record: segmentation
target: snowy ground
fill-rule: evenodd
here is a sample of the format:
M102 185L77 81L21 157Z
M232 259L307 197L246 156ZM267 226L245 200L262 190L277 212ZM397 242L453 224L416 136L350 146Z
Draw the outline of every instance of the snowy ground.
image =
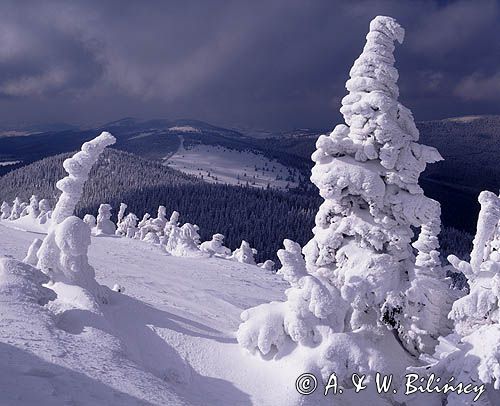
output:
M236 185L243 185L248 184L252 186L265 188L269 184L272 188L282 189L298 186L298 181L287 167L262 155L247 151L239 151L219 146L198 145L185 149L182 143L180 149L173 155L166 158L165 163L169 166L185 173L194 175L212 183L222 183Z
M280 278L259 268L221 259L167 257L158 247L137 240L109 237L93 237L90 258L99 282L110 287L117 283L127 288L124 294L113 293L110 304L102 306L102 315L74 308L55 315L49 309L36 305L29 306L0 294L0 402L1 406L22 405L163 405L288 405L297 398L294 386L295 378L302 372L284 359L265 361L244 351L236 342L234 333L239 323L239 316L242 310L260 303L282 298L286 286ZM19 230L29 225L16 222L0 221L0 255L23 259L33 238L44 238L40 232Z

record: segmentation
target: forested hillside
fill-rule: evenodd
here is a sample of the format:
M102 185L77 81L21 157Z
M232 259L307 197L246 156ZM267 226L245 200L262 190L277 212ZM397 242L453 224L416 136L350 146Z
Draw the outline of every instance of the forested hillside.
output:
M310 238L315 213L320 202L319 196L242 187L208 184L162 165L158 162L147 160L132 154L108 148L91 171L90 181L86 183L83 196L77 207L77 214L81 217L87 213L96 214L99 204L110 203L116 216L120 202L125 202L131 211L140 217L146 212L155 214L159 205L164 205L169 212L176 210L181 213L181 221L199 224L202 239L207 240L215 233L225 234L227 245L234 250L243 239L249 241L258 251L257 260L263 260L274 257L284 238L291 238L303 244ZM54 201L58 193L54 183L65 175L62 163L70 154L62 154L41 160L0 177L0 201L11 201L17 196L27 201L32 194Z

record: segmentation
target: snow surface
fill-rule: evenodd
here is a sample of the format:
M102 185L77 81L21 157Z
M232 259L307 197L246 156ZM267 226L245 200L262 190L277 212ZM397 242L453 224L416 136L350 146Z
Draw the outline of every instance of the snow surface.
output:
M95 268L97 282L111 288L116 284L125 288L125 293L110 292L110 304L100 306L101 314L68 306L56 300L46 307L32 305L28 307L9 298L1 298L0 339L0 391L2 406L22 405L202 405L291 405L298 397L294 388L295 378L303 372L297 362L301 356L266 361L250 355L237 344L235 334L243 310L264 302L284 299L285 284L280 277L257 267L218 258L183 258L166 255L159 247L134 239L101 236L92 238L89 254L90 264ZM35 237L43 238L38 227L34 231L26 220L23 225L29 232L11 228L16 222L0 221L0 256L11 256L21 261ZM64 295L74 294L76 304L81 299L78 288L65 285ZM59 286L51 286L57 292Z
M164 162L169 166L185 173L197 176L210 183L222 183L234 185L244 185L248 182L249 186L262 187L266 188L269 183L271 187L279 189L298 186L298 179L289 180L293 173L285 166L274 160L269 159L262 155L247 151L239 151L219 146L197 145L185 149L182 142L179 150L173 155L165 158Z

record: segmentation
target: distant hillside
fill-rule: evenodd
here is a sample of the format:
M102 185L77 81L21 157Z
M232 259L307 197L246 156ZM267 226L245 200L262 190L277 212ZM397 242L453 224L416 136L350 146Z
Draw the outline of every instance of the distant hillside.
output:
M234 171L234 162L217 162L236 155L230 151L249 151L270 161L276 161L287 167L295 180L301 180L301 190L311 194L313 198L317 196L317 190L308 181L312 164L310 157L315 148L315 142L319 134L332 130L306 129L277 133L266 138L246 136L240 132L219 127L195 120L140 120L125 118L91 130L77 130L73 129L22 136L0 137L0 175L45 157L77 149L83 141L90 139L104 129L111 131L117 138L116 148L136 154L148 159L160 161L178 152L183 138L185 148L193 152L209 150L218 152L203 157L210 165L196 165L196 161L178 155L173 159L176 168L201 176L208 180L225 181L225 176L218 176L229 168ZM429 166L423 174L421 182L428 195L441 202L444 224L463 230L474 231L478 209L477 196L482 189L497 192L500 188L500 166L497 161L500 154L500 116L471 116L417 123L421 136L421 142L438 148L445 161ZM264 172L268 167L256 164L257 168L246 174L250 177L233 176L237 181L254 183L253 175L260 175L260 184L272 175ZM292 179L283 169L280 179ZM227 150L227 154L218 154L220 148Z
M481 190L488 190L498 193L500 186L500 116L469 116L417 123L420 133L420 142L437 148L445 160L428 166L421 178L421 183L427 194L440 202L442 206L443 222L447 225L472 232L475 228L479 206L476 199ZM294 132L284 133L262 140L263 148L274 150L282 149L291 154L295 154L302 158L308 158L315 149L315 142L321 131L311 131L300 130ZM308 160L309 166L313 163ZM323 132L328 133L331 129Z
M169 213L177 209L181 214L181 221L194 223L200 226L202 239L207 240L218 231L226 236L227 245L234 249L239 245L243 238L259 251L258 260L275 258L275 254L286 237L303 244L310 239L316 211L320 201L317 195L307 195L243 187L209 184L162 165L158 162L147 160L132 154L108 148L92 171L89 180L85 186L83 196L77 208L77 213L80 217L87 213L96 214L99 204L108 203L113 206L115 216L120 202L126 203L131 211L141 217L146 211L155 216L159 204L165 205ZM55 182L66 175L61 163L70 154L63 154L44 159L9 173L0 178L0 201L12 201L16 195L26 200L34 193L41 198L52 198L53 202L58 194L55 188Z

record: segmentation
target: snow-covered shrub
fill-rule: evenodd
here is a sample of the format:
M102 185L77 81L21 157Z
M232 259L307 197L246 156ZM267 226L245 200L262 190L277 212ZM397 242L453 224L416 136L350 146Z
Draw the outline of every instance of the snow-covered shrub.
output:
M342 299L338 290L330 286L320 275L314 276L307 272L305 261L301 253L300 245L290 240L284 240L285 249L279 250L277 254L282 266L277 272L290 284L290 288L286 290L287 301L264 304L244 312L241 317L244 323L240 326L237 336L241 345L253 352L257 349L265 355L274 347L279 350L286 338L305 345L313 345L319 343L321 339L319 326L329 327L338 332L342 331L344 327L344 319L348 306Z
M254 265L256 265L255 259L254 257L255 253L253 249L252 249L247 241L243 240L241 243L240 247L236 249L235 250L229 258L239 262Z
M16 197L13 202L12 208L11 209L11 213L9 217L9 220L15 220L20 218L23 210L25 206L23 207L23 203L19 197Z
M90 236L91 232L89 226L82 220L72 215L83 191L84 184L87 179L91 168L105 148L115 142L115 138L107 132L103 132L96 138L83 144L81 150L71 157L64 161L63 166L68 173L66 177L57 182L56 186L62 191L53 212L51 225L48 233L37 252L38 261L36 266L50 277L52 281L79 286L85 290L89 295L102 302L106 301L105 289L96 283L94 269L88 264L87 251L91 241Z
M112 290L119 293L124 293L125 291L125 287L122 286L118 284L117 284L113 285L113 286Z
M157 233L150 231L149 230L143 239L143 241L153 244L160 244L160 239Z
M367 374L389 370L400 377L408 364L407 353L413 354L415 364L420 353L433 353L438 337L449 332L451 327L445 323L453 298L439 260L437 235L440 228L440 205L426 197L418 183L419 176L428 164L442 159L437 150L417 143L419 134L410 111L398 102L397 71L394 67L394 41L403 42L404 30L393 18L378 16L372 21L363 52L353 65L346 86L349 93L342 101L341 112L346 123L337 125L331 134L319 136L312 159L315 163L311 178L324 200L315 218L314 236L304 248L305 266L296 246L290 243L285 244L285 251L279 254L284 267L279 271L292 285L286 293L287 300L283 305L261 306L258 318L266 318L260 313L268 311L275 325L252 323L253 310L245 312L238 336L241 344L250 350L255 350L255 341L248 337L282 337L275 332L283 329L285 336L300 345L324 349L319 358L311 358L325 377L339 366L338 359L349 359L349 373L362 371ZM412 248L413 228L420 228L420 235ZM354 355L355 349L361 346L363 356Z
M40 305L44 305L50 301L54 300L56 296L55 292L43 286L45 284L49 282L49 277L29 264L15 260L10 258L0 257L0 302L4 300L14 300L18 302L28 303Z
M265 262L261 263L258 264L259 267L268 271L273 271L274 269L275 264L274 261L270 260L266 260Z
M116 228L115 224L111 220L111 213L112 207L108 204L101 204L99 207L98 212L96 230L96 235L111 235L115 234Z
M207 253L211 255L215 255L219 256L226 257L231 255L231 250L224 246L224 235L218 233L213 235L211 240L203 242L200 246L200 250Z
M97 224L97 221L95 216L91 214L85 214L84 218L83 216L83 221L88 225L91 230L95 228Z
M39 213L37 218L39 223L41 224L45 224L51 219L52 213L52 209L50 205L50 202L46 199L41 199L39 203L39 208L38 206Z
M457 272L463 273L467 279L470 289L468 294L455 301L449 316L454 323L454 332L446 337L439 339L440 343L432 357L423 357L428 365L418 370L426 374L434 373L444 379L454 377L457 382L478 382L486 385L486 393L479 404L491 406L500 404L500 197L491 192L485 191L478 196L481 207L470 262L461 260L453 254L447 258ZM439 405L446 400L449 405L470 405L475 395L440 394L435 396Z
M0 219L8 219L11 215L12 209L10 205L6 202L4 201L1 206L0 209L1 214Z

